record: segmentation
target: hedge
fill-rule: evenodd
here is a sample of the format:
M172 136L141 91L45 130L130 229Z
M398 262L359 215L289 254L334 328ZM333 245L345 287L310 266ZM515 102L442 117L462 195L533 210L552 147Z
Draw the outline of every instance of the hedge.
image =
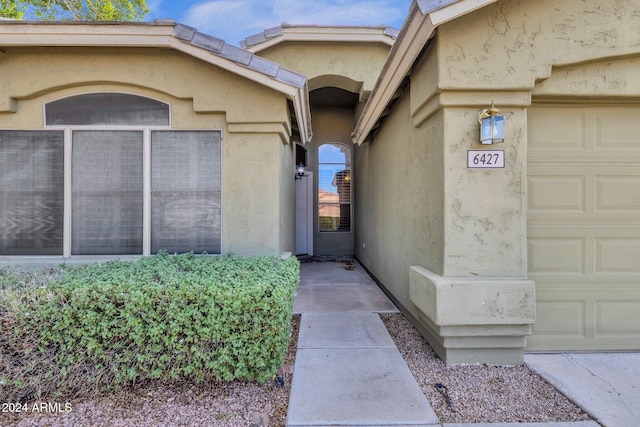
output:
M285 259L266 257L241 258L230 256L169 255L162 253L133 262L112 261L105 264L64 269L46 285L26 285L7 273L3 275L5 283L0 302L0 401L13 401L62 393L81 393L87 390L116 389L124 385L149 380L202 381L206 379L229 381L236 379L263 382L274 377L285 356L290 338L294 294L299 281L299 263L295 258Z

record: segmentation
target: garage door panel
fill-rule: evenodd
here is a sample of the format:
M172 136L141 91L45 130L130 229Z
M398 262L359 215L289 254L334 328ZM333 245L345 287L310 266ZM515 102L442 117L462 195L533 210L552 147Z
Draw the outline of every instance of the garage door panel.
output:
M529 176L528 181L529 192L528 193L528 203L530 211L542 211L547 212L558 211L563 212L570 211L574 213L583 213L585 210L585 176L570 176L548 175L546 176Z
M623 221L601 222L596 226L588 222L530 221L528 236L528 269L530 278L537 281L546 280L547 276L558 277L554 280L559 283L569 280L574 275L578 281L588 280L591 275L601 281L622 280L626 282L638 283L640 274L640 223L627 223Z
M631 108L598 108L600 109L590 109L586 121L594 120L595 128L594 146L595 150L604 150L619 149L636 151L640 151L640 146L638 143L638 135L640 135L640 123L637 109Z
M579 300L569 301L537 300L537 317L533 329L534 334L541 336L570 336L574 338L582 338L585 334L584 328L585 324L585 302Z
M640 301L612 300L607 301L595 301L595 326L596 324L594 336L598 337L623 335L632 337L640 335ZM629 322L629 319L636 319L636 322Z
M538 289L537 302L537 316L532 336L528 338L528 349L535 351L554 351L563 349L580 350L637 350L640 333L640 299L637 299L637 290L623 284L619 286L613 285L609 291L605 292L601 289L593 291L597 284L592 282L591 286L564 286ZM591 295L595 298L571 299L571 295Z
M572 109L562 108L549 109L533 107L529 109L529 122L546 123L546 126L541 126L529 127L529 150L534 152L537 150L568 151L573 152L585 150L585 137L586 117L583 111L577 111Z
M528 126L528 148L530 159L538 159L549 162L584 160L591 159L597 161L603 158L614 158L616 162L634 162L640 154L640 145L638 139L640 132L640 120L638 120L638 107L582 107L559 105L548 105L544 106L532 106L528 111L529 123L535 126Z
M594 271L594 275L609 274L631 274L640 275L640 238L627 237L629 238L595 238Z
M528 241L529 271L535 273L541 273L569 275L584 275L585 271L585 239L579 238L556 238L549 237L545 238L530 238Z
M610 106L565 105L559 106L536 106L529 110L528 189L528 208L527 225L529 277L536 282L537 318L528 345L530 350L640 350L640 119L640 106L611 107Z
M595 183L595 211L602 212L629 212L640 213L640 175L628 175L624 176L619 173L617 176L607 176L597 175L594 177Z
M575 165L559 164L554 167L540 166L535 162L530 161L528 175L528 208L530 213L560 212L573 214L580 213L622 213L640 214L640 166L636 165L632 167L589 162L576 167ZM637 218L636 214L630 218Z

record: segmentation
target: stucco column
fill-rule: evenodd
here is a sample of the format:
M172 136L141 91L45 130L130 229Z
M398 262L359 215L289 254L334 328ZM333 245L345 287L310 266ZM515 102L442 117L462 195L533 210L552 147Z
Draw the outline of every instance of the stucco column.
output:
M224 141L223 154L223 206L222 231L223 253L232 253L243 256L262 255L278 256L282 253L279 234L281 218L280 187L280 148L282 144L279 135L229 133ZM288 177L293 182L293 174Z
M489 106L478 103L478 107L452 105L443 107L443 152L444 210L443 220L444 238L444 255L441 275L420 266L412 266L410 273L410 299L435 342L434 348L447 363L475 363L518 364L523 363L523 349L535 318L535 285L527 279L526 245L526 110L521 106L502 108L506 121L504 144L480 145L479 137L478 111ZM504 168L470 168L467 159L469 150L498 151L504 158ZM466 99L465 103L475 103L478 99ZM441 95L441 99L446 101L446 95Z
M502 113L506 116L505 143L485 146L479 143L479 127L477 116L480 108L444 108L444 207L445 237L446 245L443 271L445 276L526 276L526 113L524 109L503 108ZM504 168L469 168L467 158L469 150L504 154Z

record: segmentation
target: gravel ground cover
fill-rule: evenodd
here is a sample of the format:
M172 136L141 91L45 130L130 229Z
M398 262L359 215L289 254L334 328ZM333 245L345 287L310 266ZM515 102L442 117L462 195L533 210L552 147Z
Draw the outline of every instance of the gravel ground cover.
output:
M165 385L148 384L106 395L26 403L27 411L20 413L0 413L0 426L201 426L224 427L241 426L260 427L285 425L300 317L294 315L292 340L285 361L283 387L274 381L261 385L243 382L204 384L200 385L180 384ZM483 365L446 366L436 355L419 333L402 314L382 314L382 318L399 350L441 421L448 423L580 421L589 420L587 415L554 388L526 367L495 367ZM452 404L449 408L443 394L434 385L443 384ZM46 409L34 410L34 405L48 404Z
M590 419L588 415L526 366L510 366L466 365L446 366L408 320L401 314L382 314L381 318L412 373L441 421L445 423L552 422L585 421ZM443 387L439 388L435 385L440 383ZM445 394L449 397L449 406Z
M296 314L292 321L292 337L282 371L279 375L284 379L282 387L275 379L263 385L238 381L229 383L213 383L197 385L187 384L146 384L106 395L51 399L40 402L26 402L26 411L18 413L0 413L0 426L47 426L51 427L68 426L150 427L161 426L203 426L220 427L253 426L260 427L285 425L291 382L292 369L295 359L300 316Z

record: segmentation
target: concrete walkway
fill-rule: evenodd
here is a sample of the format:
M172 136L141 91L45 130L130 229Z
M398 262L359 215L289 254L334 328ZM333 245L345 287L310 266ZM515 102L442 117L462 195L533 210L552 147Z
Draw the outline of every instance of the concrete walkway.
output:
M294 312L302 314L287 421L287 426L373 426L378 425L429 426L440 425L439 421L393 342L377 312L398 312L396 308L372 280L360 265L347 262L306 262L301 265L301 283L295 299Z
M607 427L640 427L640 353L573 353L571 354L525 354L525 363L534 371L572 400L600 424Z
M531 368L584 409L595 421L554 423L441 424L398 351L377 313L398 311L357 261L346 258L333 262L302 262L301 267L301 283L296 295L294 312L302 316L286 426L409 426L480 427L631 427L640 426L640 353L590 354L527 354L524 360Z

